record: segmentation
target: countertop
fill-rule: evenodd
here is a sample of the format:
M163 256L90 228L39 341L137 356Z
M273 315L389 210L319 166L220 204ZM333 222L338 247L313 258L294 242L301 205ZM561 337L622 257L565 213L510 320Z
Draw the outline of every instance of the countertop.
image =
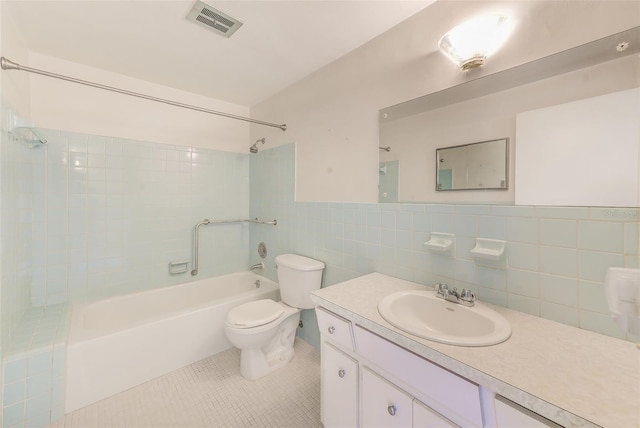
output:
M504 316L511 323L512 335L507 341L493 346L471 347L447 345L420 338L404 332L388 323L378 314L377 305L382 298L394 292L412 289L425 289L422 285L377 273L373 273L315 291L312 298L315 303L413 352L469 379L563 426L599 426L615 428L640 427L640 351L635 344L508 309L486 304Z

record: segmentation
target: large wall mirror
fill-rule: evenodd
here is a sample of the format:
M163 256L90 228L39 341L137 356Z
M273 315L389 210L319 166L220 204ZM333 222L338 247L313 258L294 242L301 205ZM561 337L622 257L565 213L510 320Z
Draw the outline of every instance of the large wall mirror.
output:
M512 204L518 201L518 172L515 163L527 163L528 159L518 158L517 118L529 112L556 106L571 106L573 102L637 88L640 84L640 26L626 31L500 72L484 76L447 89L380 110L379 123L379 146L389 150L380 150L379 165L379 202L406 202L489 203ZM505 165L504 186L498 181L480 191L475 190L478 186L450 192L457 184L446 182L448 172L440 173L438 155L444 147L467 146L470 142L504 141L505 158L502 152L496 154ZM538 174L546 168L545 157L553 159L553 153L546 153L530 161L537 163L520 174ZM562 176L572 176L571 170L583 168L579 161L563 164ZM554 184L555 190L571 193L575 184L558 180ZM592 200L576 202L572 205L605 205L597 200L597 195L591 195ZM571 205L567 202L546 202L544 197L534 204ZM608 168L600 168L589 174L604 174L603 180L607 180ZM614 143L610 138L600 142L602 147ZM628 43L628 47L621 51L615 48L622 43ZM572 135L571 130L564 130L566 135Z

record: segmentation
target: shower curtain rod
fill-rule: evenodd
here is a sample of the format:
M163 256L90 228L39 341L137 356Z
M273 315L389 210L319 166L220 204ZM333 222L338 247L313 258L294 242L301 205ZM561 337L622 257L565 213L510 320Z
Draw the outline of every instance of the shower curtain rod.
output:
M234 119L249 122L260 125L278 128L286 132L287 124L277 124L258 120L236 115L195 106L166 99L151 96L122 89L75 78L45 71L21 65L11 61L4 57L0 57L0 65L3 70L17 70L24 71L88 86L136 97L175 106Z

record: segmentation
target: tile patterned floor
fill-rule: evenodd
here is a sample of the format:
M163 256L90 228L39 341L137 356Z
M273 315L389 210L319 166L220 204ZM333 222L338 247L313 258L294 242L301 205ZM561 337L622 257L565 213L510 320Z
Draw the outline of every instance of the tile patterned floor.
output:
M128 427L269 427L322 427L320 420L320 352L304 341L297 339L295 345L296 355L289 365L258 381L247 381L239 374L239 351L234 348L193 364L71 413L53 424L51 428Z

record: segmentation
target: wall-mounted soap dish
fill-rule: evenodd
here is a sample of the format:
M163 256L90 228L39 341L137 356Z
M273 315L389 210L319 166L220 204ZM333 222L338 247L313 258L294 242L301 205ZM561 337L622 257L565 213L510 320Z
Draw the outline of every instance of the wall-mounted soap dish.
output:
M455 238L455 234L432 232L428 241L424 243L430 251L441 253L448 253L452 252L454 248Z
M182 260L180 261L173 261L169 263L169 273L173 275L176 274L180 274L184 273L188 271L188 268L189 260Z
M480 238L476 238L476 246L469 252L474 255L474 257L483 259L492 260L499 260L503 257L505 250L506 245L506 241L500 240Z

